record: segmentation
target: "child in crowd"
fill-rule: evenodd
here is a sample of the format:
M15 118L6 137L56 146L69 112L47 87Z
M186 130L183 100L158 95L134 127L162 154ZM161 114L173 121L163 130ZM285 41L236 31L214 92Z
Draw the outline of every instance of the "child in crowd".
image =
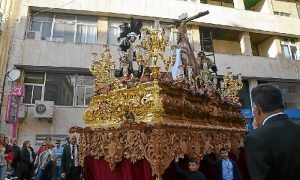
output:
M175 160L175 169L178 174L185 177L186 180L204 180L206 179L204 175L199 170L200 162L195 158L190 158L189 161L189 171L184 170L180 168L179 161L179 160L177 157Z

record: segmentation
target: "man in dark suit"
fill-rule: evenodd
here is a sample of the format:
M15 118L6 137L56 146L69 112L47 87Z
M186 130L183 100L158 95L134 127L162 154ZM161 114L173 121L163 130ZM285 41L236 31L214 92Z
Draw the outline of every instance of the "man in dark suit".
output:
M204 157L204 161L210 165L217 167L219 172L220 178L218 179L223 180L240 180L240 174L239 169L235 161L229 158L228 153L229 152L227 148L224 147L220 149L221 157L221 159L216 161L214 160L210 160L207 155L205 156Z
M77 139L75 135L71 135L70 138L70 144L64 147L63 153L62 156L62 160L61 164L62 168L62 178L64 178L67 180L79 180L81 176L82 167L80 166L79 159L79 146L75 143L77 143Z
M256 87L251 91L252 100L254 105L253 112L258 128L248 134L245 139L245 148L246 158L250 176L251 179L256 180L293 180L300 179L300 143L299 139L300 135L300 125L288 119L287 115L283 113L284 109L284 104L282 95L280 89L273 85L269 84L264 84Z

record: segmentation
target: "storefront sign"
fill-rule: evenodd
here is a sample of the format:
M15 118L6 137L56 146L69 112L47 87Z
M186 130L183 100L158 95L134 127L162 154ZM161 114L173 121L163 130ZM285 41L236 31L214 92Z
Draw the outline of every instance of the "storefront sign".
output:
M14 87L12 92L9 94L8 99L6 113L5 119L6 123L11 124L16 124L18 119L19 108L21 99L24 95L24 88L22 87Z

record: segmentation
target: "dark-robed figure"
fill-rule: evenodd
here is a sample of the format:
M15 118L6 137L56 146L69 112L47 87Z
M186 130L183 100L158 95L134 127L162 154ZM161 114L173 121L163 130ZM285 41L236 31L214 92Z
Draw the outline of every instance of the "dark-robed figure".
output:
M30 180L32 179L34 163L36 156L32 147L31 146L30 141L26 140L25 142L24 140L23 146L20 152L19 172L19 179L22 180L27 179L25 180Z
M125 22L124 21L122 25L120 25L121 32L119 38L118 36L118 41L122 40L121 44L119 46L120 56L121 71L121 75L123 75L123 64L128 64L128 75L132 74L134 73L133 69L133 65L132 62L137 60L136 59L136 54L135 50L134 45L133 45L137 38L141 38L141 34L140 29L141 29L143 24L142 21L143 20L131 18L130 23ZM138 72L137 77L140 77L142 75L143 67L142 65L139 65L139 69Z

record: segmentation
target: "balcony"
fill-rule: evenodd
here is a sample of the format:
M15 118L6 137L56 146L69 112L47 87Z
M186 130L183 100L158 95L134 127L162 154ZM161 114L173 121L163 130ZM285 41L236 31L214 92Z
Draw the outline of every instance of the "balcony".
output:
M192 2L176 1L168 2L170 1L152 0L141 0L137 1L129 0L125 0L121 2L116 0L104 0L100 2L96 0L91 0L89 1L75 1L64 6L64 13L66 9L71 13L77 12L75 13L95 14L107 16L124 17L139 16L149 18L157 17L165 19L177 19L180 14L187 11L190 16L199 12L200 11L208 10L212 13L196 20L192 23L197 24L208 25L213 27L217 26L235 30L240 29L251 32L265 32L270 34L300 36L300 20L295 18L276 16L259 12L247 11L232 8L228 8L206 4ZM41 8L55 8L60 9L64 2L60 0L49 1L45 0L30 0L30 6ZM133 7L132 4L136 4Z
M281 79L300 80L300 73L299 75L300 68L300 61L294 60L287 60L275 58L272 58L253 56L231 55L227 54L216 54L216 63L219 70L219 74L222 75L226 73L226 67L231 67L233 72L238 73L242 73L242 75L246 77L258 79L262 78L267 79Z
M89 44L67 43L47 41L42 41L26 39L24 42L24 49L22 63L21 65L43 66L64 67L73 67L88 68L91 61L91 52L100 52L101 45L97 44ZM293 79L295 80L300 79L299 69L300 71L300 61L294 60L285 60L272 58L253 56L247 56L216 53L216 63L219 69L219 74L225 74L225 68L229 66L232 67L232 71L238 73L242 73L245 77L265 78L274 79L272 78L285 79ZM110 46L113 58L116 62L116 68L118 68L118 55L117 50L118 46L114 45Z

